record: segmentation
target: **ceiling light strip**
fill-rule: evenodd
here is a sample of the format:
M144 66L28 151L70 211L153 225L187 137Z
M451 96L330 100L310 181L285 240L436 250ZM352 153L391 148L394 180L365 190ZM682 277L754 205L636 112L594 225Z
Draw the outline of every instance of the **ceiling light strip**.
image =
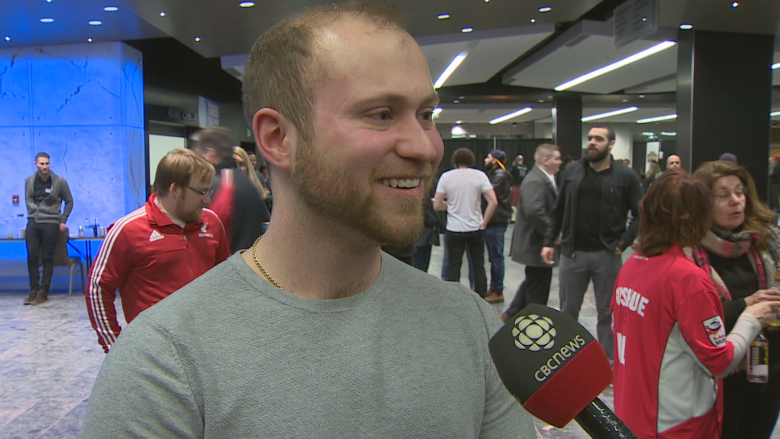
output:
M489 124L497 124L530 112L534 109L531 107L526 107L522 109L494 119L489 121Z
M642 119L639 119L635 122L640 124L647 123L663 121L676 119L679 116L676 114L669 114L671 115L667 115L654 117Z
M606 118L623 114L636 111L637 111L639 107L633 106L626 108L589 116L580 118L582 122L586 122L594 120Z
M445 70L436 81L434 84L434 88L437 89L443 86L446 81L462 62L466 58L467 54L462 52L461 54L457 55Z
M557 91L562 91L617 69L667 49L676 45L676 42L672 41L665 41L614 63L601 68L576 78L560 85L554 88Z

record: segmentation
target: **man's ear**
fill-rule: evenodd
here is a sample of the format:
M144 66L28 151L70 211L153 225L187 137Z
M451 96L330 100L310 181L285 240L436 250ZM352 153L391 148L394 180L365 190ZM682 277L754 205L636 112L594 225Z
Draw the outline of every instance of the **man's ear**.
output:
M269 164L279 169L287 170L291 170L295 148L297 144L298 134L292 122L283 116L276 110L269 108L262 108L253 116L252 126L258 151Z
M180 195L178 192L181 188L178 184L174 182L175 183L171 183L168 189L169 194L175 199L177 199Z

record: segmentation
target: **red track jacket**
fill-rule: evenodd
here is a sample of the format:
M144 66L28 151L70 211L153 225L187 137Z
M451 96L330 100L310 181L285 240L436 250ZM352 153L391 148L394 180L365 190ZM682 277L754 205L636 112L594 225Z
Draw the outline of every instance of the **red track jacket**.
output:
M187 223L183 229L175 224L155 204L153 194L144 206L112 224L91 269L89 277L89 289L86 295L87 307L91 323L97 333L99 342L107 353L122 330L117 321L115 305L116 289L120 290L123 310L127 323L131 322L139 313L155 304L223 261L230 256L229 243L222 224L214 212L204 208L200 223Z

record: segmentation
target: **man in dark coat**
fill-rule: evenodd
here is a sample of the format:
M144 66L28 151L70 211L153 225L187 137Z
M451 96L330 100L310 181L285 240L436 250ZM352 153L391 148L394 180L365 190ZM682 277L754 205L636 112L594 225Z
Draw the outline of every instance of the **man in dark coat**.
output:
M267 207L260 194L244 173L237 171L237 164L233 157L233 147L236 143L231 132L223 127L206 127L194 133L191 138L193 142L193 149L209 161L216 168L215 183L215 191L209 208L215 212L223 223L231 241L231 252L250 248L256 239L266 231L270 218L270 214Z
M557 194L555 175L558 171L562 162L559 146L550 144L543 144L537 147L535 154L535 165L523 180L517 214L517 220L513 233L510 253L512 260L525 265L525 280L521 283L511 304L500 316L505 323L510 317L531 303L547 304L552 277L553 266L546 264L541 257L541 252L544 242L544 236L550 221L550 215L555 205Z

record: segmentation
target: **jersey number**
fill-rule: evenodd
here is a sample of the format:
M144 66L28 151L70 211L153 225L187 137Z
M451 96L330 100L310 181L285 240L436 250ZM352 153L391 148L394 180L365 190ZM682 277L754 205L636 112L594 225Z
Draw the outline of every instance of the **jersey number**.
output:
M620 363L624 365L625 365L625 352L626 340L626 336L621 333L616 333L618 349L618 354Z

